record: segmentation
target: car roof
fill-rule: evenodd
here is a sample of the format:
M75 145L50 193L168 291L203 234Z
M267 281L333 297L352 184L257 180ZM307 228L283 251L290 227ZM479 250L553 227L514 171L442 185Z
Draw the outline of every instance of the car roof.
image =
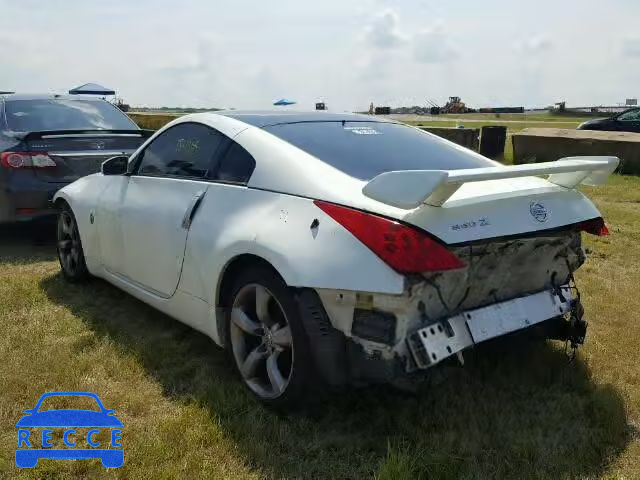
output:
M213 111L212 113L232 118L253 126L261 128L272 125L292 123L313 122L338 122L342 121L355 122L394 122L385 118L375 117L368 115L349 113L337 113L322 111L251 111L229 110Z
M52 99L75 100L104 101L101 97L95 97L80 95L52 94L54 93L46 94L40 94L36 93L32 94L24 93L13 93L11 94L4 94L0 95L0 99L9 100L41 100Z

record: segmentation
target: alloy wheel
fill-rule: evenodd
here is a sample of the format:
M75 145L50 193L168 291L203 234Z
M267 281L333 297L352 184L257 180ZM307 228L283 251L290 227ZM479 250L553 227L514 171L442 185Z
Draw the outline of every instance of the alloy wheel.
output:
M66 273L72 276L78 272L80 261L80 240L74 217L67 211L62 211L58 217L57 234L57 249L60 262Z
M291 328L283 308L271 292L265 287L259 284L252 283L241 288L235 296L231 311L230 332L231 347L236 364L245 382L257 396L267 399L274 399L283 394L288 386L293 370L294 355Z

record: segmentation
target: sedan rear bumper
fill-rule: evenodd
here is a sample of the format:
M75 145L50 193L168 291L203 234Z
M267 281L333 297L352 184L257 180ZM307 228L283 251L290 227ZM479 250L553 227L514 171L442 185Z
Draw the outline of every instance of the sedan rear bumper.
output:
M54 184L45 186L40 185L40 188L15 188L13 187L0 190L0 223L11 223L31 220L56 214L57 212L53 205L52 200L55 193L66 184Z

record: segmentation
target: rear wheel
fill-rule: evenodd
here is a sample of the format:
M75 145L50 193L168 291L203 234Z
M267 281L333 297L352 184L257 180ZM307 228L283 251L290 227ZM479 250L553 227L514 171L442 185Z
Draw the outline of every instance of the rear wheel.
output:
M63 275L68 280L72 282L80 282L87 279L89 275L86 265L81 241L75 216L69 206L64 204L58 216L57 227L57 249L58 257Z
M297 303L291 291L276 273L265 267L253 267L239 273L234 280L227 317L227 344L241 378L250 391L264 404L275 407L295 407L304 399L307 383L312 379L313 374L306 335L303 328Z

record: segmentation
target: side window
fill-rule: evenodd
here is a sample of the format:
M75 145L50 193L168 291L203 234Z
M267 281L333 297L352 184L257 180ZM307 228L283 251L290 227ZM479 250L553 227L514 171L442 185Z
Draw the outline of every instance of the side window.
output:
M618 117L618 120L623 121L632 122L636 122L640 121L640 109L636 110L634 110L624 113Z
M255 159L244 148L234 141L230 140L230 145L220 162L215 179L226 182L246 184L248 181L255 167Z
M142 158L139 164L137 173L141 175L158 176L172 176L196 178L204 178L209 170L213 168L211 164L217 150L224 137L211 128L195 123L185 123L174 126L157 137L142 153Z

